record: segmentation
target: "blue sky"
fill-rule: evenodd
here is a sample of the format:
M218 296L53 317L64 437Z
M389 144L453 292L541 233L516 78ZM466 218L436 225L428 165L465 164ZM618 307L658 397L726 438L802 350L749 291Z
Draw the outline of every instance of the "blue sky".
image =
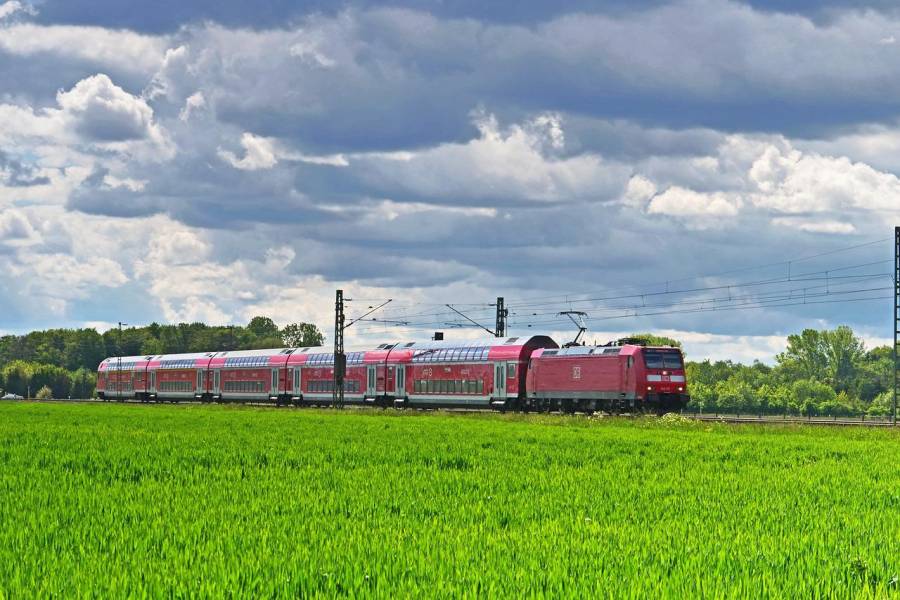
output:
M690 355L771 360L787 334L806 327L854 326L872 345L889 336L891 228L900 222L900 13L891 2L584 1L487 3L470 1L330 2L169 2L145 3L0 0L0 270L0 330L192 320L241 324L258 313L283 323L307 319L329 329L334 288L345 288L357 314L380 299L395 299L380 315L407 325L361 322L349 333L351 342L420 337L436 329L469 337L443 305L452 302L489 324L493 298L503 295L510 306L512 331L570 335L562 309L586 310L591 340L604 341L626 331L661 331L684 339Z

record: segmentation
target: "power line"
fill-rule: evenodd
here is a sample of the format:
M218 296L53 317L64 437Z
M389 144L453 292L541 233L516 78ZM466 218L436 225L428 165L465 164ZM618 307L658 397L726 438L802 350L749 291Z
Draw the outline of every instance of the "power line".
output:
M798 263L872 246L891 240L893 238L883 238L881 239L814 254L787 259L780 261L753 265L719 272L658 281L639 285L624 286L624 289L645 289L687 281L717 277L738 273L780 266L786 267ZM562 298L558 303L562 304L570 302L570 297L582 295L578 293L569 293L530 297L525 300L541 300L545 299Z

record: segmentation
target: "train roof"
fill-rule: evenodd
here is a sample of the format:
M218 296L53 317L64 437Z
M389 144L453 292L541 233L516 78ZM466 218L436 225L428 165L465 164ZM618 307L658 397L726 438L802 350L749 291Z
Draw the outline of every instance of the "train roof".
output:
M534 354L534 358L553 356L562 357L585 356L606 356L633 355L640 351L653 350L676 351L680 352L680 348L669 346L643 346L632 344L626 344L619 346L574 346L555 349L546 348L537 350Z
M113 370L132 370L145 367L168 369L203 367L257 367L311 364L333 365L333 349L324 345L298 348L281 348L135 356L106 358L99 366L98 371ZM388 354L401 360L433 355L437 358L438 351L445 350L484 349L482 359L506 360L518 357L525 348L558 348L557 343L547 336L538 335L489 337L473 339L394 342L345 350L348 364L357 364L382 360Z
M393 350L401 349L424 350L487 347L491 348L496 347L525 346L537 341L551 340L548 336L534 335L514 336L499 338L495 337L486 337L477 339L416 341L403 343L403 342L393 345ZM386 349L391 345L386 344L382 346Z

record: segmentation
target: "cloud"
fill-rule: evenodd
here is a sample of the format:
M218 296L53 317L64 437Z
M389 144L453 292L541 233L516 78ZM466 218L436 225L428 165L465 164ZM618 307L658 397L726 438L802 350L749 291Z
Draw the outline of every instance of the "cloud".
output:
M244 149L244 157L239 159L233 152L219 149L219 156L225 161L235 168L243 170L249 170L270 169L275 166L278 161L272 140L245 132L241 137L241 145Z
M706 218L724 218L737 216L742 205L741 199L736 196L730 196L722 192L710 193L702 193L674 186L652 198L647 209L648 214L659 214L672 216L684 219L689 226L706 227Z
M562 149L564 142L563 124L557 114L540 114L524 123L502 128L494 115L479 111L472 116L480 136L463 144L443 144L433 148L410 153L400 160L376 153L371 156L357 155L357 161L365 172L365 180L385 192L430 199L449 198L499 202L505 204L528 202L571 202L577 200L602 201L610 200L622 190L627 180L628 168L624 165L606 162L600 155L586 154L569 157L555 157L553 152Z
M709 0L604 4L523 5L521 19L469 3L410 3L391 8L357 3L318 10L280 6L270 12L287 16L268 29L229 2L171 9L184 15L232 14L233 20L184 19L158 35L73 23L133 23L146 31L167 20L135 8L144 20L128 21L114 5L56 25L62 9L45 3L32 23L0 24L0 114L0 267L14 279L0 289L0 328L63 323L197 319L225 322L267 312L283 322L309 318L328 329L335 287L369 298L391 297L425 305L539 297L566 291L610 295L623 288L656 289L653 283L824 252L877 237L898 215L898 111L893 102L900 62L881 41L897 28L897 14L851 11L782 13L775 7ZM767 336L839 321L866 327L877 321L866 311L826 307L772 308L747 315L656 315L630 321L638 327L713 335L702 347L749 355L744 343L770 349ZM378 327L372 336L422 336L422 330ZM51 266L84 271L65 280ZM401 316L423 311L409 306L386 313ZM66 291L41 283L64 280ZM712 278L727 285L741 276Z
M629 179L623 197L623 202L627 205L640 208L644 208L646 204L657 192L657 188L655 184L644 176L636 175Z
M820 213L832 211L862 210L900 213L900 180L893 174L880 172L866 164L853 162L845 157L830 157L812 153L803 153L787 145L777 146L772 145L766 148L752 166L749 175L761 193L754 196L754 204L780 213Z
M7 243L13 241L17 241L28 240L36 237L37 233L26 216L21 211L15 210L0 211L0 243Z
M12 187L25 187L50 184L50 180L48 176L38 174L38 169L32 165L26 164L8 155L4 151L0 150L0 181L4 185Z
M29 23L5 25L0 24L0 50L14 56L36 60L48 56L54 61L65 61L74 59L94 65L103 65L108 68L130 72L153 73L161 65L168 42L165 36L147 36L130 31L92 27L61 25L48 26Z
M771 220L774 225L790 227L801 231L813 233L838 234L850 234L858 232L856 227L851 223L828 220L822 220L818 221L791 217L776 217Z
M29 5L24 4L17 0L8 0L0 5L0 20L6 19L17 13L23 13L31 15L36 14L36 11Z
M76 130L89 139L102 142L128 141L160 135L153 122L153 111L144 100L128 93L113 83L106 74L98 74L80 81L70 90L58 92L57 101L62 110L73 120Z
M186 121L190 118L192 113L202 109L206 107L206 102L202 92L197 91L185 100L184 108L179 114L179 119L182 121Z

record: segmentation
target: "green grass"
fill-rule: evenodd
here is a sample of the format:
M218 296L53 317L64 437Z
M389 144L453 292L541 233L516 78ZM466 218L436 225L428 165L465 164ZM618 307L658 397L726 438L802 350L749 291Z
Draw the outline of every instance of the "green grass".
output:
M806 427L734 426L575 418L258 409L239 407L1 403L0 408L0 597L53 596L237 595L247 597L309 595L443 596L844 597L894 594L900 564L900 438L894 431Z

